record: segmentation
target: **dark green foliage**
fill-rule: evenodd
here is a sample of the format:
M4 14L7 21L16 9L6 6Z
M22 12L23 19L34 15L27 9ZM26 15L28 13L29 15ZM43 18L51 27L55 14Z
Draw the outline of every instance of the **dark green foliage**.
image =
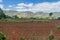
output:
M29 19L37 19L33 17L32 17Z
M11 17L7 15L6 14L6 18L13 18Z
M1 8L0 9L0 19L5 18L6 18L6 16Z
M58 17L57 20L60 20L60 17Z
M27 40L23 37L21 37L20 40Z
M49 40L53 40L54 39L54 35L53 34L49 34Z
M53 14L54 13L49 13L49 16L52 16Z
M13 18L18 19L16 18L20 18L16 15L14 15Z
M0 40L6 40L6 35L0 32Z

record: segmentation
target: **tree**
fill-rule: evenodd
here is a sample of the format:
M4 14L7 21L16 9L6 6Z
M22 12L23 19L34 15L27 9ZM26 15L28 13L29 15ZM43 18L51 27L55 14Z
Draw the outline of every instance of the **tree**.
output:
M53 19L52 15L53 15L52 11L50 14L49 12L49 19Z
M52 16L53 15L52 11L50 14L49 12L49 16Z
M6 18L6 16L1 8L0 9L0 20L2 18Z
M6 35L4 33L0 32L0 40L6 40Z

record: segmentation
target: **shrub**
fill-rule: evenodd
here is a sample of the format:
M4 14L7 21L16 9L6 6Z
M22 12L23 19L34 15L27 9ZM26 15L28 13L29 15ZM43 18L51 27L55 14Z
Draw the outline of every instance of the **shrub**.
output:
M21 37L20 40L26 40L25 37Z
M37 19L34 17L30 17L30 19Z
M60 29L60 25L58 25L57 24L56 29Z
M54 39L54 35L53 34L49 34L49 40L53 40Z
M17 19L20 18L16 15L14 15L13 18Z
M1 32L0 33L0 40L6 40L6 35Z

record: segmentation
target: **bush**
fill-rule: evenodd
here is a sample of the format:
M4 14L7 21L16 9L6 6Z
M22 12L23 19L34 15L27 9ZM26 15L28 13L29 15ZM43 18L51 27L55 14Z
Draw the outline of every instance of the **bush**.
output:
M25 37L21 37L20 40L26 40Z
M19 17L16 15L15 14L12 18L18 19Z
M56 29L60 29L60 25L58 25L57 24Z
M37 19L34 17L30 17L30 19Z
M6 35L1 32L0 33L0 40L6 40Z
M53 40L54 39L54 35L53 34L49 34L49 40Z

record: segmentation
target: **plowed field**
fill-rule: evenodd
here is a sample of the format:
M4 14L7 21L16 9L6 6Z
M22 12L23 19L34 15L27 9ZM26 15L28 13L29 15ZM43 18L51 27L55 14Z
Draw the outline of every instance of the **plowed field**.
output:
M7 40L20 40L20 37L24 36L27 40L31 40L31 36L34 32L35 34L35 36L48 36L50 32L51 33L52 33L56 36L60 36L60 30L55 29L56 25L60 24L60 20L53 20L49 22L0 22L0 32L2 32L6 34L7 38Z

